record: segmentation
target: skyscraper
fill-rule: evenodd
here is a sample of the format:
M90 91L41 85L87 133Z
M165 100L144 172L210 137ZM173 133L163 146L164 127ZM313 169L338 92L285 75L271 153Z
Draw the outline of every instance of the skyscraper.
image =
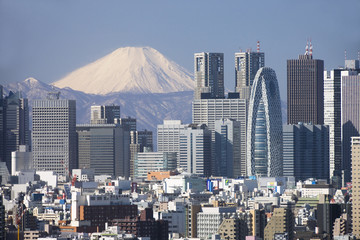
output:
M343 168L345 175L344 181L346 182L350 181L351 163L351 137L356 136L360 136L360 75L356 75L358 72L349 72L349 76L343 76L341 84L341 105L342 119L341 123L342 127L342 146Z
M153 136L152 131L149 131L145 130L143 131L131 131L130 134L130 176L134 178L134 165L136 154L140 152L144 152L144 147L148 151L153 151ZM176 157L176 152L175 155Z
M0 162L6 162L5 157L5 118L5 104L3 96L3 87L4 86L0 85Z
M360 220L359 222L360 216L360 190L359 192L360 184L360 137L353 137L351 138L352 160L352 188L354 189L352 192L352 226L353 234L357 239L360 238Z
M118 124L79 124L76 126L78 147L78 160L79 168L90 168L95 170L95 174L99 175L103 174L107 175L129 177L130 145L130 133Z
M194 58L194 65L195 85L195 99L214 98L224 98L224 57L223 53L213 53L203 52L201 53L195 53Z
M29 120L29 113L28 100L25 98L23 98L20 92L15 92L17 93L10 92L8 96L5 99L5 103L6 105L4 113L5 113L5 132L6 152L5 156L7 165L11 171L11 152L19 150L19 145L30 145Z
M333 71L324 71L324 124L329 126L329 168L330 178L335 177L341 177L341 169L342 167L341 162L342 158L341 145L342 140L341 139L341 79L344 71L347 71L344 69L334 69Z
M185 129L187 128L188 124L182 124L181 120L165 120L162 122L164 123L157 126L157 151L162 152L175 152L179 155L180 147L179 142L180 130Z
M270 68L265 67L258 70L253 85L251 92L249 106L247 132L247 175L268 176L282 176L282 124L280 98L278 84L275 71Z
M185 171L189 173L202 175L207 176L211 176L211 131L207 129L206 125L199 126L195 124L190 124L186 129L180 130L180 134L179 138L180 142L180 148L179 167Z
M265 66L265 60L264 53L260 52L259 45L258 41L258 52L253 52L250 50L243 52L235 53L235 80L236 92L239 92L240 98L243 99L249 99L252 85L257 72L260 68Z
M329 126L325 125L318 125L306 124L300 123L302 124L288 125L284 125L283 130L283 176L294 176L296 181L301 180L303 181L309 178L325 179L329 179Z
M77 167L76 150L76 104L75 100L60 99L59 97L60 93L49 93L47 99L38 100L34 100L33 105L33 129L32 133L33 159L34 168L37 170L41 170L54 171L58 174L64 176L68 176L68 171Z
M227 99L195 99L192 104L192 122L195 124L206 124L208 128L212 133L212 159L211 163L212 167L212 174L215 174L215 130L215 121L224 118L230 118L240 122L240 152L241 150L240 159L235 157L233 164L233 177L243 176L247 176L246 169L246 128L247 120L246 116L247 112L247 99Z
M118 119L120 118L120 106L110 105L112 106L96 105L95 106L91 106L91 124L104 124L108 123L109 124L113 124L115 118Z
M215 176L222 176L232 178L233 176L234 163L241 163L241 148L240 150L241 142L240 144L241 136L241 123L235 120L231 119L225 119L215 120L215 164Z
M313 59L312 52L312 46L310 46L310 53L307 48L305 55L299 55L299 59L287 60L287 120L288 124L297 124L301 122L316 124L324 124L324 79L323 75L324 69L324 60Z

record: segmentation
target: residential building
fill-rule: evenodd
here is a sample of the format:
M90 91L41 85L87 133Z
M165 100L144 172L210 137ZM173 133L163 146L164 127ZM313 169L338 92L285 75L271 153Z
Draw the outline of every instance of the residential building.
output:
M180 168L189 173L207 176L211 176L211 132L204 124L202 125L190 124L186 129L180 130L180 134L179 138L180 146L179 161L178 163Z
M224 53L215 53L203 52L201 53L194 53L194 64L195 88L195 99L221 98L224 98Z
M293 239L294 233L294 225L295 223L293 214L291 208L275 208L273 212L273 214L270 220L267 224L264 230L264 240L273 240L275 235L276 234L280 234L285 233L289 234L287 239Z
M238 163L241 162L241 148L240 150L241 142L241 122L231 119L225 119L224 118L215 121L215 148L216 146L215 155L215 176L222 176L232 178L233 176L233 171L234 163Z
M265 66L265 55L262 51L261 53L259 47L259 41L258 44L258 51L254 52L249 49L243 52L243 51L235 53L235 82L236 92L238 92L241 99L249 99L250 97L251 87L255 78L257 71L261 68Z
M309 178L324 179L329 179L329 126L325 125L318 125L299 123L301 124L283 125L283 175L288 177L293 176L295 177L296 181L302 180L303 181Z
M316 124L323 124L324 122L324 60L313 59L312 50L312 46L310 46L310 53L308 50L308 45L305 55L299 55L299 59L295 59L287 60L287 124L295 124L302 122Z
M270 68L260 68L256 75L251 92L249 104L247 132L247 174L250 175L275 177L276 176L282 176L282 121L280 97L279 89L275 71Z
M49 93L47 99L38 100L34 100L33 105L33 120L32 141L33 163L36 170L54 171L58 174L64 176L68 176L70 170L77 167L76 144L76 104L75 100L59 99L60 92L57 93Z

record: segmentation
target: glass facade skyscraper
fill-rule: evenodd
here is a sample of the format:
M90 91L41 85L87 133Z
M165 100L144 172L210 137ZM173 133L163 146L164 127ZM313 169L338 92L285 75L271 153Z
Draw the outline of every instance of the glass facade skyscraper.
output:
M280 98L278 84L275 72L270 68L265 67L258 70L252 88L250 97L248 113L247 138L247 174L250 175L275 177L276 176L282 176L282 124Z

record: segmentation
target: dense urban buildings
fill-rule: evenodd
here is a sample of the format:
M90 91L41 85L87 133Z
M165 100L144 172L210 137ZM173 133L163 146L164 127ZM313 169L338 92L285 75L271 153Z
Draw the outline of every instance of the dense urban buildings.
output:
M283 176L295 177L296 181L301 180L303 181L310 178L323 179L329 179L329 126L325 125L317 125L300 123L298 124L284 125L283 130Z
M36 100L33 103L33 116L32 139L32 148L34 169L39 170L54 171L58 174L64 176L68 176L70 170L77 167L76 144L76 104L75 100L60 99L60 93L49 93L46 99Z
M241 163L241 148L240 150L241 142L241 123L235 120L231 119L225 119L223 118L215 121L215 164L215 176L222 176L232 178L233 176L234 163Z
M174 152L169 153L165 152L148 152L146 151L142 152L137 152L134 160L134 177L141 178L147 178L148 172L162 172L167 171L176 170L177 166L177 154Z
M323 124L324 120L324 79L323 75L324 71L324 60L313 59L312 50L310 52L306 51L305 55L299 55L299 59L287 60L287 120L288 124L297 124L301 122L316 124Z
M201 53L194 53L194 64L195 88L195 99L212 98L224 98L224 53L215 53L203 52Z
M259 41L258 46L257 52L254 52L249 49L243 52L235 53L235 82L236 92L238 92L241 99L249 99L250 97L251 87L255 78L257 71L261 68L265 66L265 54L260 51Z
M273 177L278 176L282 176L282 128L281 107L279 90L275 72L270 68L265 68L260 69L256 75L251 92L248 113L247 138L247 171L248 175L261 176L269 176Z

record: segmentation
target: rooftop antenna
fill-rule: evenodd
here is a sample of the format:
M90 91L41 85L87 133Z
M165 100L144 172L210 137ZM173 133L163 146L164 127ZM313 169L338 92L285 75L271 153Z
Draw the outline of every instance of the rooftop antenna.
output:
M310 56L312 56L313 50L311 39L310 37Z
M306 50L305 48L306 52L305 50L305 55L308 55L309 50L308 41L307 39Z
M259 54L260 50L260 41L257 41L257 51Z
M347 59L347 52L345 48L344 53L345 62Z

